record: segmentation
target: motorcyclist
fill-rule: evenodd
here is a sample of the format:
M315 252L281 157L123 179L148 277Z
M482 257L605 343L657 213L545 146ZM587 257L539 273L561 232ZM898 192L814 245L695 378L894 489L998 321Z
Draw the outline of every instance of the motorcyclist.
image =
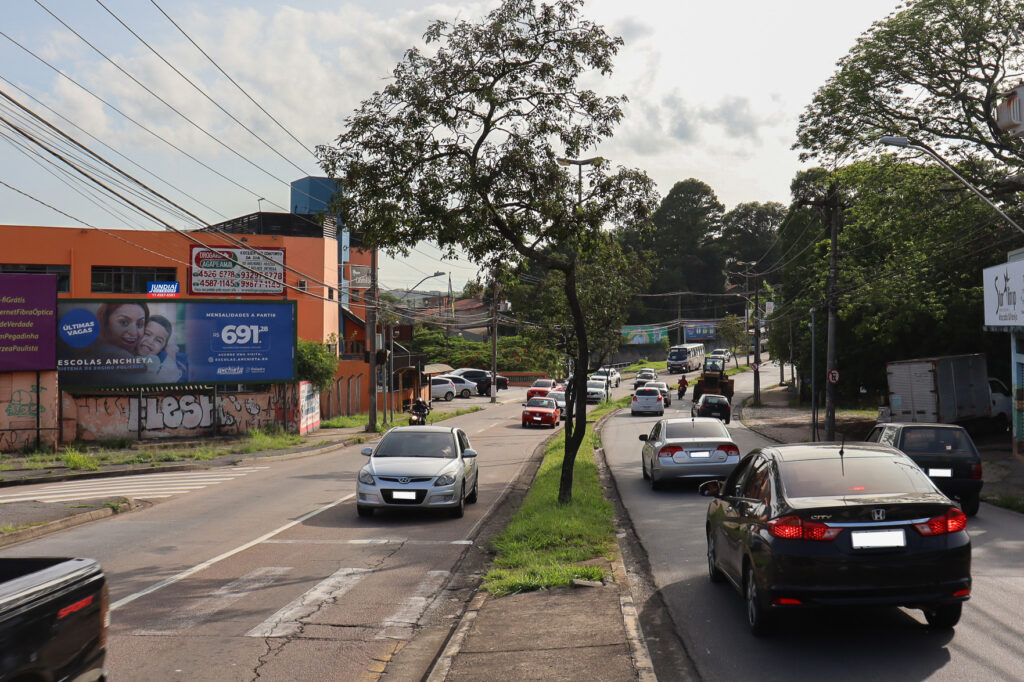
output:
M688 382L684 374L683 376L680 377L678 388L677 400L682 400L686 392L687 388Z
M428 403L421 397L417 397L413 402L410 410L413 416L413 421L423 424L426 424L426 417L429 413L431 409Z

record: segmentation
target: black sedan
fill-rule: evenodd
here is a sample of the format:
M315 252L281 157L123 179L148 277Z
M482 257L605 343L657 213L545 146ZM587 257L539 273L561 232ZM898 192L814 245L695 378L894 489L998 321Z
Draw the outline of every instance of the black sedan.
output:
M909 457L892 448L873 444L806 443L762 448L746 455L726 480L702 483L701 494L713 496L707 515L707 561L712 582L728 579L745 598L748 623L754 634L768 634L779 611L822 606L899 606L922 609L930 627L951 629L957 622L971 590L971 541L966 531L967 519Z
M913 459L932 480L943 493L959 501L963 512L969 516L974 516L979 511L983 468L981 457L970 436L963 427L948 424L904 423L889 423L876 426L866 440L893 446Z

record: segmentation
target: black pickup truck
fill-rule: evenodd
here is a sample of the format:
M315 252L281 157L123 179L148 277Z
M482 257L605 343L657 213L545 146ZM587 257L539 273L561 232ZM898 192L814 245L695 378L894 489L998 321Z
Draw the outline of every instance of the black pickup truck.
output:
M43 682L58 681L91 682L108 680L104 666L108 620L108 592L105 577L98 563L89 559L40 558L1 558L0 563L0 681L28 680Z

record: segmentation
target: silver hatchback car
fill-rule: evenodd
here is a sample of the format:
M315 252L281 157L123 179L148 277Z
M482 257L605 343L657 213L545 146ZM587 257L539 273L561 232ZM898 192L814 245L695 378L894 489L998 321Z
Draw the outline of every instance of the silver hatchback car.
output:
M374 510L382 508L447 509L456 517L463 517L465 503L476 503L478 495L478 477L477 454L471 447L465 432L458 428L435 426L409 426L393 428L386 433L374 448L364 448L361 453L369 457L369 462L361 468L357 477L356 505L359 516L371 516Z
M644 443L641 454L643 478L650 481L652 489L658 489L666 481L676 479L722 479L727 477L737 465L740 459L740 451L724 424L716 418L691 417L658 420L649 434L643 434L638 437Z

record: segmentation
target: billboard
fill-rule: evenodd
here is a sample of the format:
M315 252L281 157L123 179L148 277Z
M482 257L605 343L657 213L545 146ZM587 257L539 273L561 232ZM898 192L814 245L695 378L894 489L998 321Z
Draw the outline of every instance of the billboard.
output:
M1010 261L1003 264L983 269L984 325L996 327L1017 327L1024 326L1024 261Z
M261 383L289 381L294 378L296 334L296 303L292 301L257 302L180 300L161 302L137 299L78 300L62 298L57 309L57 367L61 384L71 387L122 387L201 383Z
M621 328L621 332L625 339L625 343L632 345L643 345L660 343L666 333L663 327L654 326L632 325L628 325Z
M192 245L190 251L190 292L194 294L230 294L234 295L257 294L281 294L284 290L284 248L236 248L215 246L209 247ZM260 276L257 272L267 276Z
M53 370L55 366L55 351L56 345L55 322L57 298L57 276L48 274L20 274L0 274L0 372L17 371Z
M717 339L717 322L713 321L700 321L698 322L689 322L685 323L685 338L687 342L710 341Z

